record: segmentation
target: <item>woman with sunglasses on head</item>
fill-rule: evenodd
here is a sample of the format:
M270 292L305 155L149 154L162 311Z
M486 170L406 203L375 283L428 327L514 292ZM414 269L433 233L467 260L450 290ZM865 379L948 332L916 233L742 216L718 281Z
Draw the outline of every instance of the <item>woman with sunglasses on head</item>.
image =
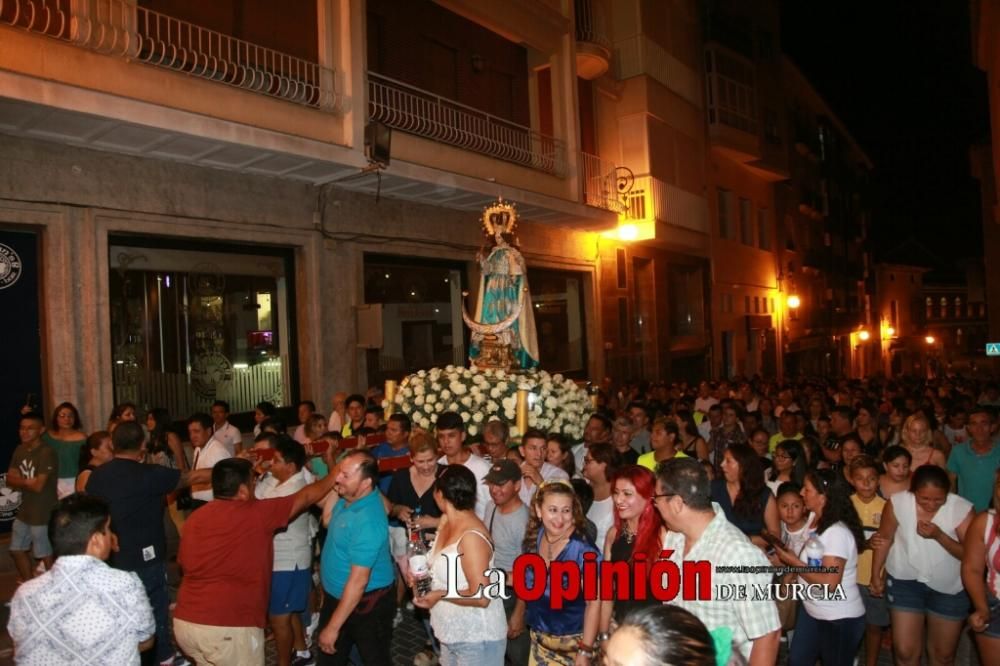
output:
M992 508L979 514L972 522L966 534L961 572L963 582L971 600L973 611L969 618L969 625L973 631L981 660L983 664L1000 663L1000 522L997 518L997 509L1000 505L1000 469L994 475Z
M823 567L822 571L813 571L798 574L801 583L826 586L831 596L826 599L818 599L813 595L806 596L799 607L788 663L792 666L814 666L818 661L824 666L852 666L865 630L865 608L857 584L858 555L866 546L859 517L850 498L853 489L838 470L813 470L806 474L802 495L805 507L813 516L810 526L813 533L799 553L783 548L778 548L775 562L790 567ZM835 588L843 590L845 596L833 598Z
M662 523L652 501L655 490L655 475L646 468L636 465L629 465L621 468L612 477L612 496L614 504L614 525L609 530L603 547L605 560L611 562L627 562L632 565L637 554L644 554L648 563L659 559L664 530ZM662 605L650 593L647 582L646 591L646 600L622 599L620 595L615 595L616 600L601 600L601 635L606 636L612 629L612 621L619 625L626 614L635 609L651 605Z
M964 540L974 517L973 503L951 492L951 481L944 470L932 463L916 468L911 478L910 490L897 493L890 498L882 512L879 535L886 545L873 552L871 588L872 595L886 594L891 613L893 647L896 663L905 666L915 666L920 663L925 647L925 624L926 628L926 649L930 666L953 663L962 628L969 610L969 598L962 586L961 567Z
M595 649L601 606L599 600L587 601L581 595L572 600L566 600L560 610L551 607L551 577L541 598L526 603L526 623L530 629L531 645L530 666L588 666L596 655ZM557 480L542 483L535 494L530 507L530 516L525 536L524 553L533 553L541 556L547 570L555 562L573 562L582 570L585 554L594 553L600 561L600 552L584 534L584 515L580 501L567 481ZM525 584L529 590L535 585L534 570L529 567L525 574Z

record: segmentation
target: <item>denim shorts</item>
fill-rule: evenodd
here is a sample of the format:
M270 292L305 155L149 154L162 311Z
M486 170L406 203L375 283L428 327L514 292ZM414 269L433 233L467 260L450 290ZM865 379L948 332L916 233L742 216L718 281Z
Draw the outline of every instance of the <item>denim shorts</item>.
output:
M9 550L15 552L25 552L31 550L36 560L51 556L53 552L49 539L47 525L29 525L15 518L12 527L11 539Z
M992 595L988 595L987 601L990 614L989 623L983 634L991 638L1000 639L1000 600L996 599Z
M898 579L887 575L886 594L890 609L897 611L930 614L952 621L964 621L968 616L970 609L970 601L964 590L954 594L947 594L935 591L925 584L915 580Z
M890 623L889 609L885 595L881 597L875 597L871 595L868 585L858 585L860 595L864 603L866 614L866 624L882 627L888 627Z
M273 571L271 579L270 598L268 611L270 615L280 615L301 612L307 607L310 588L312 580L311 572L307 569L297 569L293 571Z

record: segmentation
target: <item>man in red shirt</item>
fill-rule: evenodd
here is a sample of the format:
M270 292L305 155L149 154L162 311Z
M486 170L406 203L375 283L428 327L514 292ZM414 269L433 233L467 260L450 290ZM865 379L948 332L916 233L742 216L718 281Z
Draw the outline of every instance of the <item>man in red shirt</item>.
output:
M217 463L212 471L212 484L215 500L195 512L186 522L178 557L183 574L174 615L174 635L182 651L197 663L251 665L264 663L264 634L272 568L274 531L284 527L299 514L326 496L334 486L336 475L331 474L287 497L256 501L253 490L254 480L252 462L242 458L230 458Z

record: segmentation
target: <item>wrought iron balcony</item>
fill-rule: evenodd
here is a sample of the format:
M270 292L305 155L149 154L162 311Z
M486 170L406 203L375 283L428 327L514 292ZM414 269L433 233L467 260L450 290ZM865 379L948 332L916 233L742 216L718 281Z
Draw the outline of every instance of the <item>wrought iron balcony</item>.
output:
M577 72L580 77L589 80L595 79L607 72L610 63L612 47L604 17L603 7L598 0L574 0L575 32L577 46Z
M397 130L559 176L565 174L566 152L565 145L561 140L407 84L375 73L368 72L369 117Z
M580 165L583 175L583 184L584 204L622 214L626 209L623 192L619 186L620 182L618 166L595 155L580 152Z
M336 71L327 67L186 22L123 0L103 0L91 3L73 3L68 0L0 0L0 26L7 25L65 41L95 52L141 62L329 112L339 112L343 100Z

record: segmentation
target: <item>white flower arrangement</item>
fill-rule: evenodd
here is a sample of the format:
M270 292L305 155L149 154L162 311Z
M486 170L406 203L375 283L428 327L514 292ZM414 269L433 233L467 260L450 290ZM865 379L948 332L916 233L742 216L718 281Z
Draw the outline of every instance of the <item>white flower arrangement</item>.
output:
M410 417L414 424L426 429L436 421L437 415L445 411L459 411L471 436L477 436L481 431L484 424L494 417L507 422L511 427L512 438L521 435L514 426L516 414L516 395L519 386L529 389L529 426L548 432L557 431L575 440L581 440L587 416L592 410L590 398L586 390L559 374L551 375L547 371L535 370L526 372L510 373L500 370L480 370L449 365L444 368L422 370L403 379L394 399L394 408Z

